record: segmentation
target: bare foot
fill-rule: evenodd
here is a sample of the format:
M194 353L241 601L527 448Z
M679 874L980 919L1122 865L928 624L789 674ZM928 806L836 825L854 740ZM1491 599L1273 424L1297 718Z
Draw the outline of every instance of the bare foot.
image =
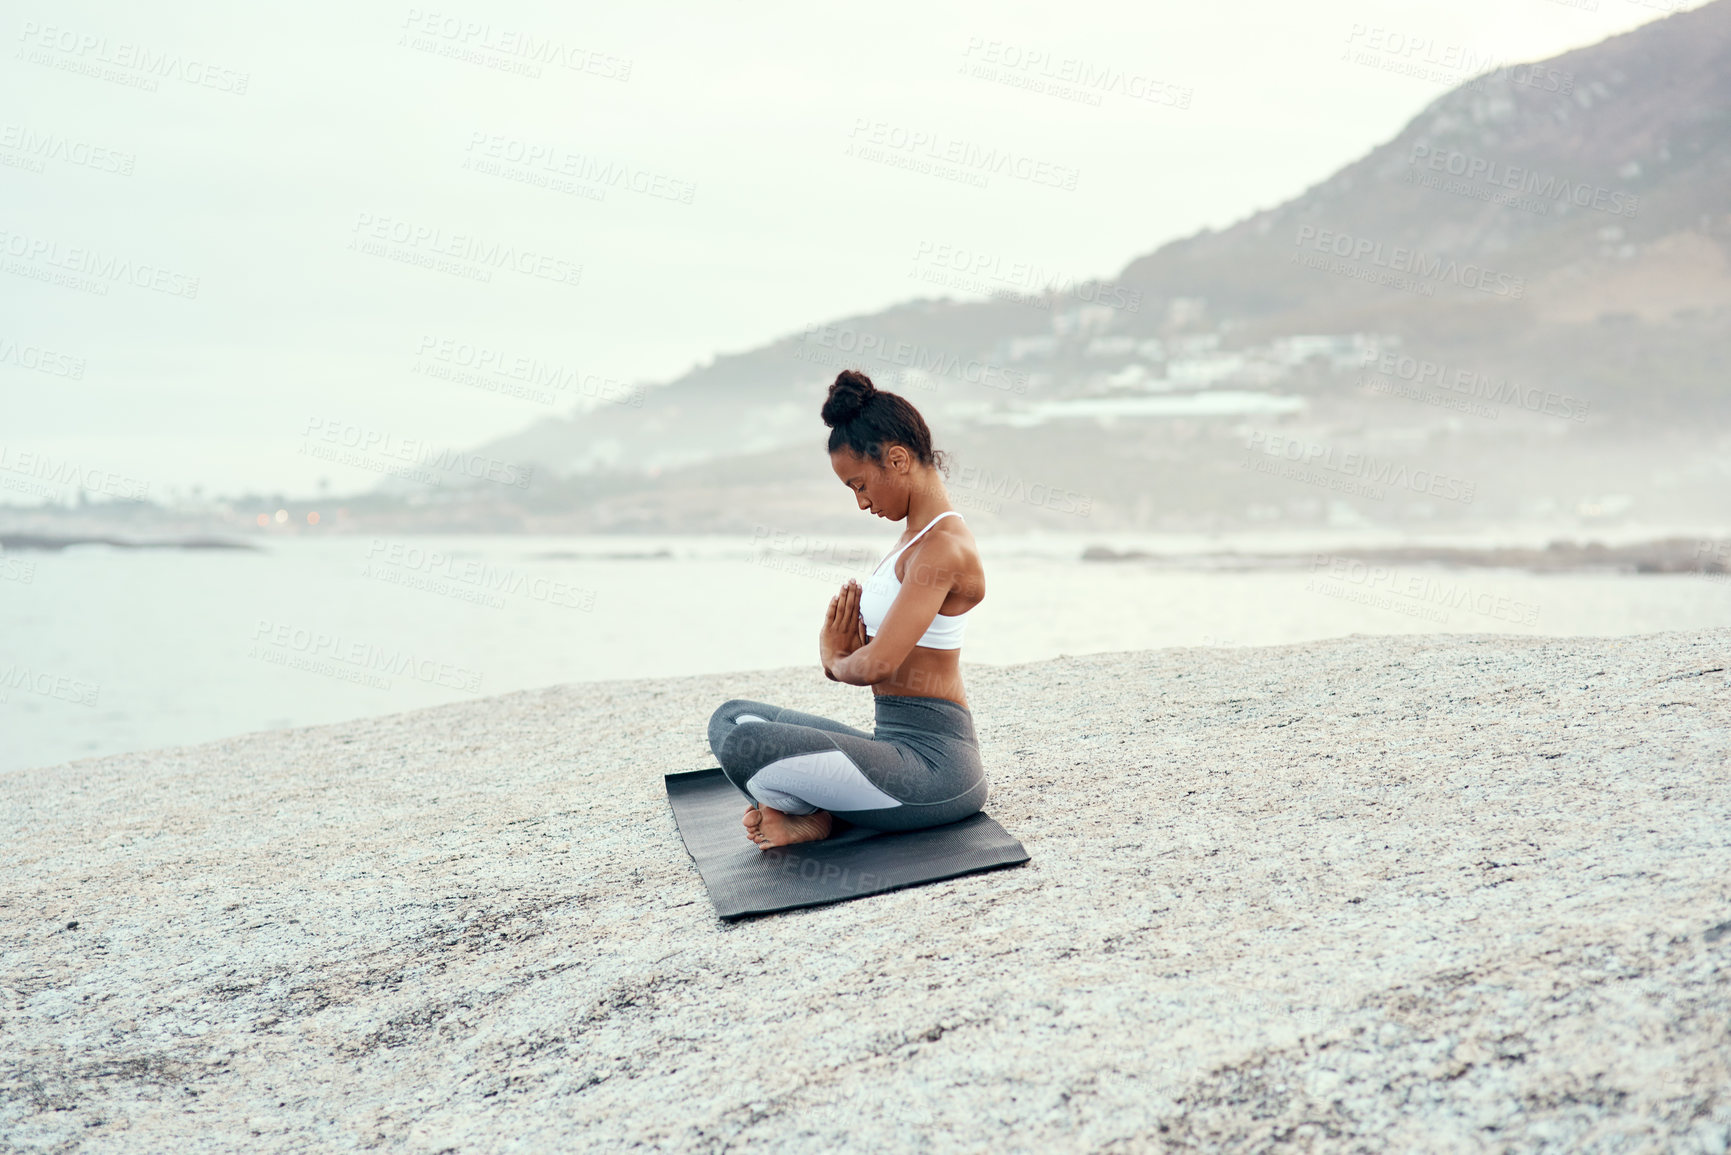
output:
M827 838L833 826L833 816L827 811L819 810L807 815L793 815L766 806L747 809L743 821L748 837L761 848L765 849Z

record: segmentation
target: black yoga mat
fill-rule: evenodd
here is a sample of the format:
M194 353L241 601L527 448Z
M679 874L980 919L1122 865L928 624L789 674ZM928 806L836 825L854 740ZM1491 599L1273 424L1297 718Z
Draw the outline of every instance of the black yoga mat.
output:
M914 831L886 833L855 827L829 839L768 850L759 849L746 838L741 820L748 802L718 768L664 775L666 788L680 834L707 887L718 916L727 919L842 901L1026 862L1029 856L1019 842L983 812L947 825Z

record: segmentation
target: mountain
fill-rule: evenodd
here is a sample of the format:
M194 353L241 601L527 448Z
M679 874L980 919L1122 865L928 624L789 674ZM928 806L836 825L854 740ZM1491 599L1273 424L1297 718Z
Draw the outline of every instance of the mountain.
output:
M1285 204L1137 257L1114 280L1058 287L975 281L993 300L926 299L822 325L707 365L624 403L538 424L483 448L485 453L539 467L521 510L524 527L599 530L737 529L758 522L858 528L858 517L828 469L817 408L837 370L856 366L917 403L958 466L950 485L958 506L1009 526L1199 529L1274 523L1362 524L1571 518L1585 521L1722 516L1728 443L1718 431L1731 406L1731 3L1721 0L1576 51L1476 77L1433 102L1394 138Z
M1680 400L1725 400L1725 313L1731 302L1727 247L1731 224L1731 5L1721 1L1541 63L1504 69L1463 85L1424 110L1395 138L1289 202L1224 230L1178 241L1130 264L1121 277L1159 309L1183 298L1206 298L1212 315L1244 325L1245 338L1319 325L1372 329L1457 354L1470 352L1599 401L1604 409L1633 416L1651 414L1652 394L1629 379L1632 366L1661 369L1667 410ZM1391 258L1399 248L1455 266L1455 275L1412 276L1436 295L1364 292L1362 284L1293 262L1293 257L1341 259L1369 244L1372 255L1344 261L1358 271L1393 272ZM1495 275L1488 286L1471 287L1470 262Z

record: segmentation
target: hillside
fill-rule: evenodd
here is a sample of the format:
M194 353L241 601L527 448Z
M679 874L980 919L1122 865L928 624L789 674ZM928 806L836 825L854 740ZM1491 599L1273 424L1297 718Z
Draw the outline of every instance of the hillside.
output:
M871 315L840 319L716 361L648 393L640 407L612 404L570 419L548 419L485 450L540 467L523 523L564 528L704 529L748 501L788 522L846 518L846 508L816 514L805 496L764 507L756 490L731 483L735 464L784 492L826 478L816 408L838 369L858 366L920 405L958 461L980 474L1090 493L1099 527L1197 529L1263 522L1343 524L1710 516L1723 509L1724 420L1731 412L1731 3L1720 0L1574 52L1477 77L1438 99L1392 139L1285 204L1134 259L1116 279L1043 294L982 282L999 300L918 300ZM1310 452L1361 453L1453 479L1453 497L1395 491L1369 495L1327 477L1284 481L1249 470L1274 434ZM1016 500L980 515L1015 525L1071 525L1049 509Z

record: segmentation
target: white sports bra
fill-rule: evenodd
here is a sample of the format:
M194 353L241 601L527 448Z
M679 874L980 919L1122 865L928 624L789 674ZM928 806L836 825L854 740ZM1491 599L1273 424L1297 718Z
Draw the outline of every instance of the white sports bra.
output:
M875 636L903 584L895 575L895 560L946 515L961 515L952 509L939 514L923 529L887 559L887 570L883 562L862 586L859 608L868 636ZM954 615L936 614L930 627L915 644L920 647L939 649L961 649L967 611Z

